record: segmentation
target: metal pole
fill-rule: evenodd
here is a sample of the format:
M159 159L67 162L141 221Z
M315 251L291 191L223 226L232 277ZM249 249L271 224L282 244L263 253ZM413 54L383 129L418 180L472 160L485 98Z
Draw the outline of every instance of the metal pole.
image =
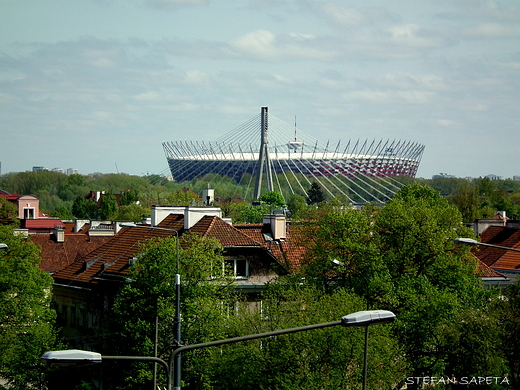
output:
M367 374L367 370L368 364L367 366L368 346L368 340L369 330L369 326L366 326L365 331L365 339L364 354L364 358L363 377L363 381L362 390L366 390Z
M155 321L155 327L154 348L154 357L157 357L158 349L158 313L156 312ZM157 385L157 363L154 363L153 376L153 386L152 390L156 390L157 388L156 383ZM156 311L157 311L157 301L156 303Z
M174 336L178 346L182 346L181 333L181 311L180 302L181 290L180 275L179 248L179 239L178 232L176 232L177 238L176 248L177 266L177 274L175 275L176 293L176 315L174 321ZM181 390L181 354L176 354L173 362L173 366L174 390Z

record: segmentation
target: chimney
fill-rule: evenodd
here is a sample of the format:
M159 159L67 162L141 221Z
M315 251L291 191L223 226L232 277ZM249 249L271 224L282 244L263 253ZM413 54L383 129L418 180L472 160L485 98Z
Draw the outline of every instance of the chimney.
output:
M64 241L64 232L63 227L59 226L55 226L54 229L54 233L56 242L61 243L65 242Z
M286 219L285 215L281 214L272 214L268 215L264 215L263 222L264 225L270 225L272 235L274 240L280 240L280 239L284 240L286 237Z

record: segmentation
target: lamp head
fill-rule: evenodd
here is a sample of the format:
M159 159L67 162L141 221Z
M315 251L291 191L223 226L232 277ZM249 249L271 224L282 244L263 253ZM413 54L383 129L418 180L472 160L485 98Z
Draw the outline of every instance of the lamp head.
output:
M100 353L88 351L80 350L62 350L60 351L53 351L45 352L41 357L42 362L46 365L69 366L76 366L93 364L97 363L101 363L102 359Z
M371 310L367 311L361 311L344 316L341 321L343 326L347 326L366 327L371 325L388 323L394 321L396 317L394 313L390 311L384 310Z

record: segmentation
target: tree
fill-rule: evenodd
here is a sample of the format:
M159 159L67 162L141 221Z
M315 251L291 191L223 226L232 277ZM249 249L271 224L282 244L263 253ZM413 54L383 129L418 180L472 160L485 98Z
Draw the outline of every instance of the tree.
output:
M272 208L282 208L286 204L285 200L282 195L282 194L276 191L270 191L261 195L258 200L263 202L270 206Z
M9 225L17 227L19 226L18 214L18 210L17 206L0 196L0 225Z
M53 327L55 319L55 312L50 308L52 280L50 276L39 269L38 264L40 260L38 247L19 236L15 236L12 228L5 226L0 226L0 242L7 244L9 248L5 251L0 251L0 377L8 381L10 388L15 389L26 389L39 383L43 379L39 373L40 357L46 350L51 350L55 342L55 331Z
M143 220L144 216L149 215L150 210L136 204L129 204L131 205L123 206L119 207L118 212L114 219L118 221L131 221L135 222Z
M99 213L97 207L97 205L95 201L91 199L87 199L83 196L78 196L74 201L72 205L71 211L74 217L78 219L96 219Z
M499 372L505 357L498 342L487 349L474 348L465 343L464 338L452 336L478 330L469 325L464 318L464 313L470 311L485 311L490 299L497 296L497 291L481 289L475 274L476 264L468 254L468 248L455 248L452 240L457 237L472 237L472 231L462 225L461 214L434 190L425 186L414 185L403 187L389 203L375 214L374 238L384 260L393 285L393 297L390 307L400 319L393 328L405 349L409 366L408 370L409 376L443 376L460 375L461 370L469 373L474 371L469 359L454 361L453 351L457 350L463 357L469 354L483 362L480 376L493 375L492 372ZM481 322L481 327L487 327L483 332L495 333L493 321ZM478 322L477 315L473 321Z
M101 219L111 219L116 216L118 211L118 207L116 199L113 194L105 194L101 196L99 208L99 215Z
M172 347L176 342L172 340L175 312L175 275L177 271L177 252L176 237L171 238L152 240L144 245L142 254L131 271L130 278L132 282L127 284L115 298L112 328L116 332L109 353L117 355L130 355L153 356L155 325L156 315L159 323L158 334L159 356L167 361ZM225 308L234 301L233 296L234 291L233 280L223 267L222 246L214 239L204 238L194 233L187 233L181 237L179 253L182 282L181 302L183 343L188 339L190 344L224 338L229 334L222 316ZM203 375L206 371L204 356L206 355L204 351L183 357L183 379L185 388L197 388L198 384L205 381ZM126 383L126 388L151 381L149 365L136 364L132 370L122 368L123 377L113 378L113 383Z
M321 187L318 183L314 181L311 185L307 193L307 198L306 200L308 205L320 203L326 200L326 198Z
M235 390L252 388L259 389L289 389L293 390L322 389L333 390L353 387L352 383L360 383L362 378L364 342L364 328L331 328L314 330L225 346L220 349L220 354L208 362L211 368L213 388ZM345 315L364 309L364 303L362 299L345 289L338 289L329 294L298 277L291 276L270 284L262 296L261 306L241 305L236 314L228 319L230 330L238 336L336 321ZM384 367L384 370L368 370L370 388L389 388L395 383L395 379L404 367L401 350L388 325L371 327L369 345L369 367Z
M135 189L131 189L133 190L127 190L121 193L120 204L121 206L125 206L133 204L136 204L139 200L139 191Z
M365 299L367 308L392 310L398 319L392 327L392 333L398 340L403 349L402 359L406 366L402 374L395 377L397 383L407 377L440 376L460 376L462 371L480 376L503 374L506 360L500 339L499 312L494 309L498 291L482 289L475 274L476 262L468 253L469 249L454 247L453 238L472 236L472 231L462 225L461 213L436 191L426 186L410 185L402 188L387 205L379 208L367 207L363 210L337 208L321 209L301 244L308 246L307 257L302 260L301 276L305 277L305 283L314 283L329 295L344 288ZM497 343L487 343L485 348L479 349L471 346L471 341L481 338L485 334L496 335ZM471 359L460 358L470 355ZM334 266L331 260L338 260Z
M454 204L455 204L462 215L463 222L469 223L473 222L478 216L478 210L480 201L478 193L478 187L474 185L464 182L460 187L455 193L456 194L450 196L449 200Z

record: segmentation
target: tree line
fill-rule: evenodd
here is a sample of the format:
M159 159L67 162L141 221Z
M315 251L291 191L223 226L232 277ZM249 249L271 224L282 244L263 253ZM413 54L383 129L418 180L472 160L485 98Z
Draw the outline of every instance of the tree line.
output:
M31 194L40 198L40 208L47 215L63 219L78 218L95 218L125 220L138 220L149 213L150 206L159 204L182 205L194 204L198 199L198 195L209 185L214 188L219 205L227 216L233 217L242 222L258 222L259 211L248 207L249 202L243 201L251 196L250 184L252 177L243 177L240 183L236 183L233 179L213 174L181 183L171 182L158 175L134 176L123 174L114 174L66 175L62 173L49 171L7 173L0 177L0 189L22 195ZM404 184L421 184L435 189L461 212L464 222L469 223L478 218L492 217L496 210L506 211L509 217L520 216L520 183L509 179L492 181L487 178L480 178L470 181L458 178L412 179L413 178L397 178ZM292 194L287 187L276 192L285 194L284 202L293 213L299 210L293 208L308 202L308 198L316 195L316 188L320 186L319 181L313 181L305 190ZM85 202L84 199L92 191L104 191L107 196L103 210L97 205ZM131 201L114 206L111 196L123 196L130 191L140 202ZM322 192L317 195L323 198L316 201L332 201L348 203L341 194L330 195ZM286 181L280 179L276 180L282 187ZM299 187L293 184L293 188Z

